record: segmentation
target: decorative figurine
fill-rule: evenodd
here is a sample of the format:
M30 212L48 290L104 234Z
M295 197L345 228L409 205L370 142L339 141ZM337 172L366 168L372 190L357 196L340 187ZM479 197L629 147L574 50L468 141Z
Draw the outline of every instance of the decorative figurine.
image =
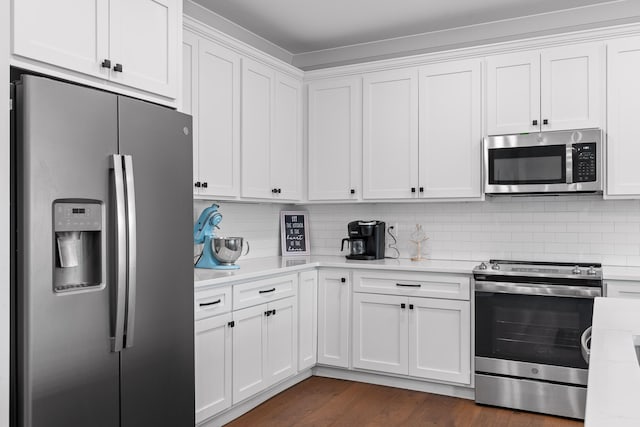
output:
M418 261L426 259L422 257L422 251L421 246L424 241L429 240L425 233L422 229L422 224L416 224L416 229L411 235L410 243L411 242L417 245L416 250L416 255L410 259L413 261Z

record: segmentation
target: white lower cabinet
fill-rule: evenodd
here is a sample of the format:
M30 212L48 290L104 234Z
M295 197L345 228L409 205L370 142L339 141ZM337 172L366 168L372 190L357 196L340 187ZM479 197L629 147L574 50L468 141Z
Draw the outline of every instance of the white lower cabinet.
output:
M317 361L317 305L318 275L316 270L301 272L299 276L298 299L298 370L301 371L313 367Z
M466 301L363 293L355 293L353 297L353 367L357 368L411 376L426 379L464 384L470 384L471 353L470 302Z
M297 306L295 296L239 310L233 313L234 328L233 341L233 403L237 403L296 373L297 369Z
M196 321L195 326L195 383L196 405L196 423L199 423L210 417L231 406L232 338L232 330L231 326L232 314L228 313Z
M607 280L605 283L606 295L607 297L622 298L633 298L640 299L640 282L617 280Z
M351 282L348 270L320 270L318 276L318 363L332 366L348 368L349 364Z

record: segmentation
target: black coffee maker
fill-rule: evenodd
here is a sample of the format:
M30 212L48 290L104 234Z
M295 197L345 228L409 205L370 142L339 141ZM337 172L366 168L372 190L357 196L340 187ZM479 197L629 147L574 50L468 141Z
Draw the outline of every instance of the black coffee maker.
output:
M385 223L381 221L373 220L371 221L353 221L348 224L348 232L349 238L342 239L342 245L341 250L344 250L344 243L348 243L349 254L345 256L347 259L368 260L384 259L385 249Z

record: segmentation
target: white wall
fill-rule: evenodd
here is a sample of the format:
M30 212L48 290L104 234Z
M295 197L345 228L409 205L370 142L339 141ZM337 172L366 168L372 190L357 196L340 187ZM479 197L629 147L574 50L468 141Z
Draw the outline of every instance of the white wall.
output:
M10 292L9 273L10 264L9 237L9 171L10 167L9 150L9 113L5 106L1 108L3 112L0 116L0 426L9 426L9 356L10 352L9 331L9 318L10 314L9 299ZM7 105L9 97L8 87L9 77L9 46L10 36L9 1L0 1L0 68L0 105Z
M548 196L543 197L515 197L489 198L484 202L446 203L331 205L310 205L305 207L310 212L311 248L313 255L339 255L341 238L346 237L346 224L353 220L380 219L391 225L397 222L399 226L399 248L403 259L414 255L415 245L408 241L417 223L421 224L428 237L423 254L432 259L485 260L491 258L599 262L609 265L629 265L640 266L640 200L606 201L597 196Z

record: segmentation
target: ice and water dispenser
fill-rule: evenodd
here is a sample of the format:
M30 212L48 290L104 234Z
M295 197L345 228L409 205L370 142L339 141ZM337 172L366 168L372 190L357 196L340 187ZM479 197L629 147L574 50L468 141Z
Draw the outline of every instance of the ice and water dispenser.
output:
M87 200L77 201L64 201L58 200L53 203L54 253L55 261L54 266L53 291L57 293L92 289L103 285L102 280L102 262L103 254L102 241L103 237L102 206L100 202Z

